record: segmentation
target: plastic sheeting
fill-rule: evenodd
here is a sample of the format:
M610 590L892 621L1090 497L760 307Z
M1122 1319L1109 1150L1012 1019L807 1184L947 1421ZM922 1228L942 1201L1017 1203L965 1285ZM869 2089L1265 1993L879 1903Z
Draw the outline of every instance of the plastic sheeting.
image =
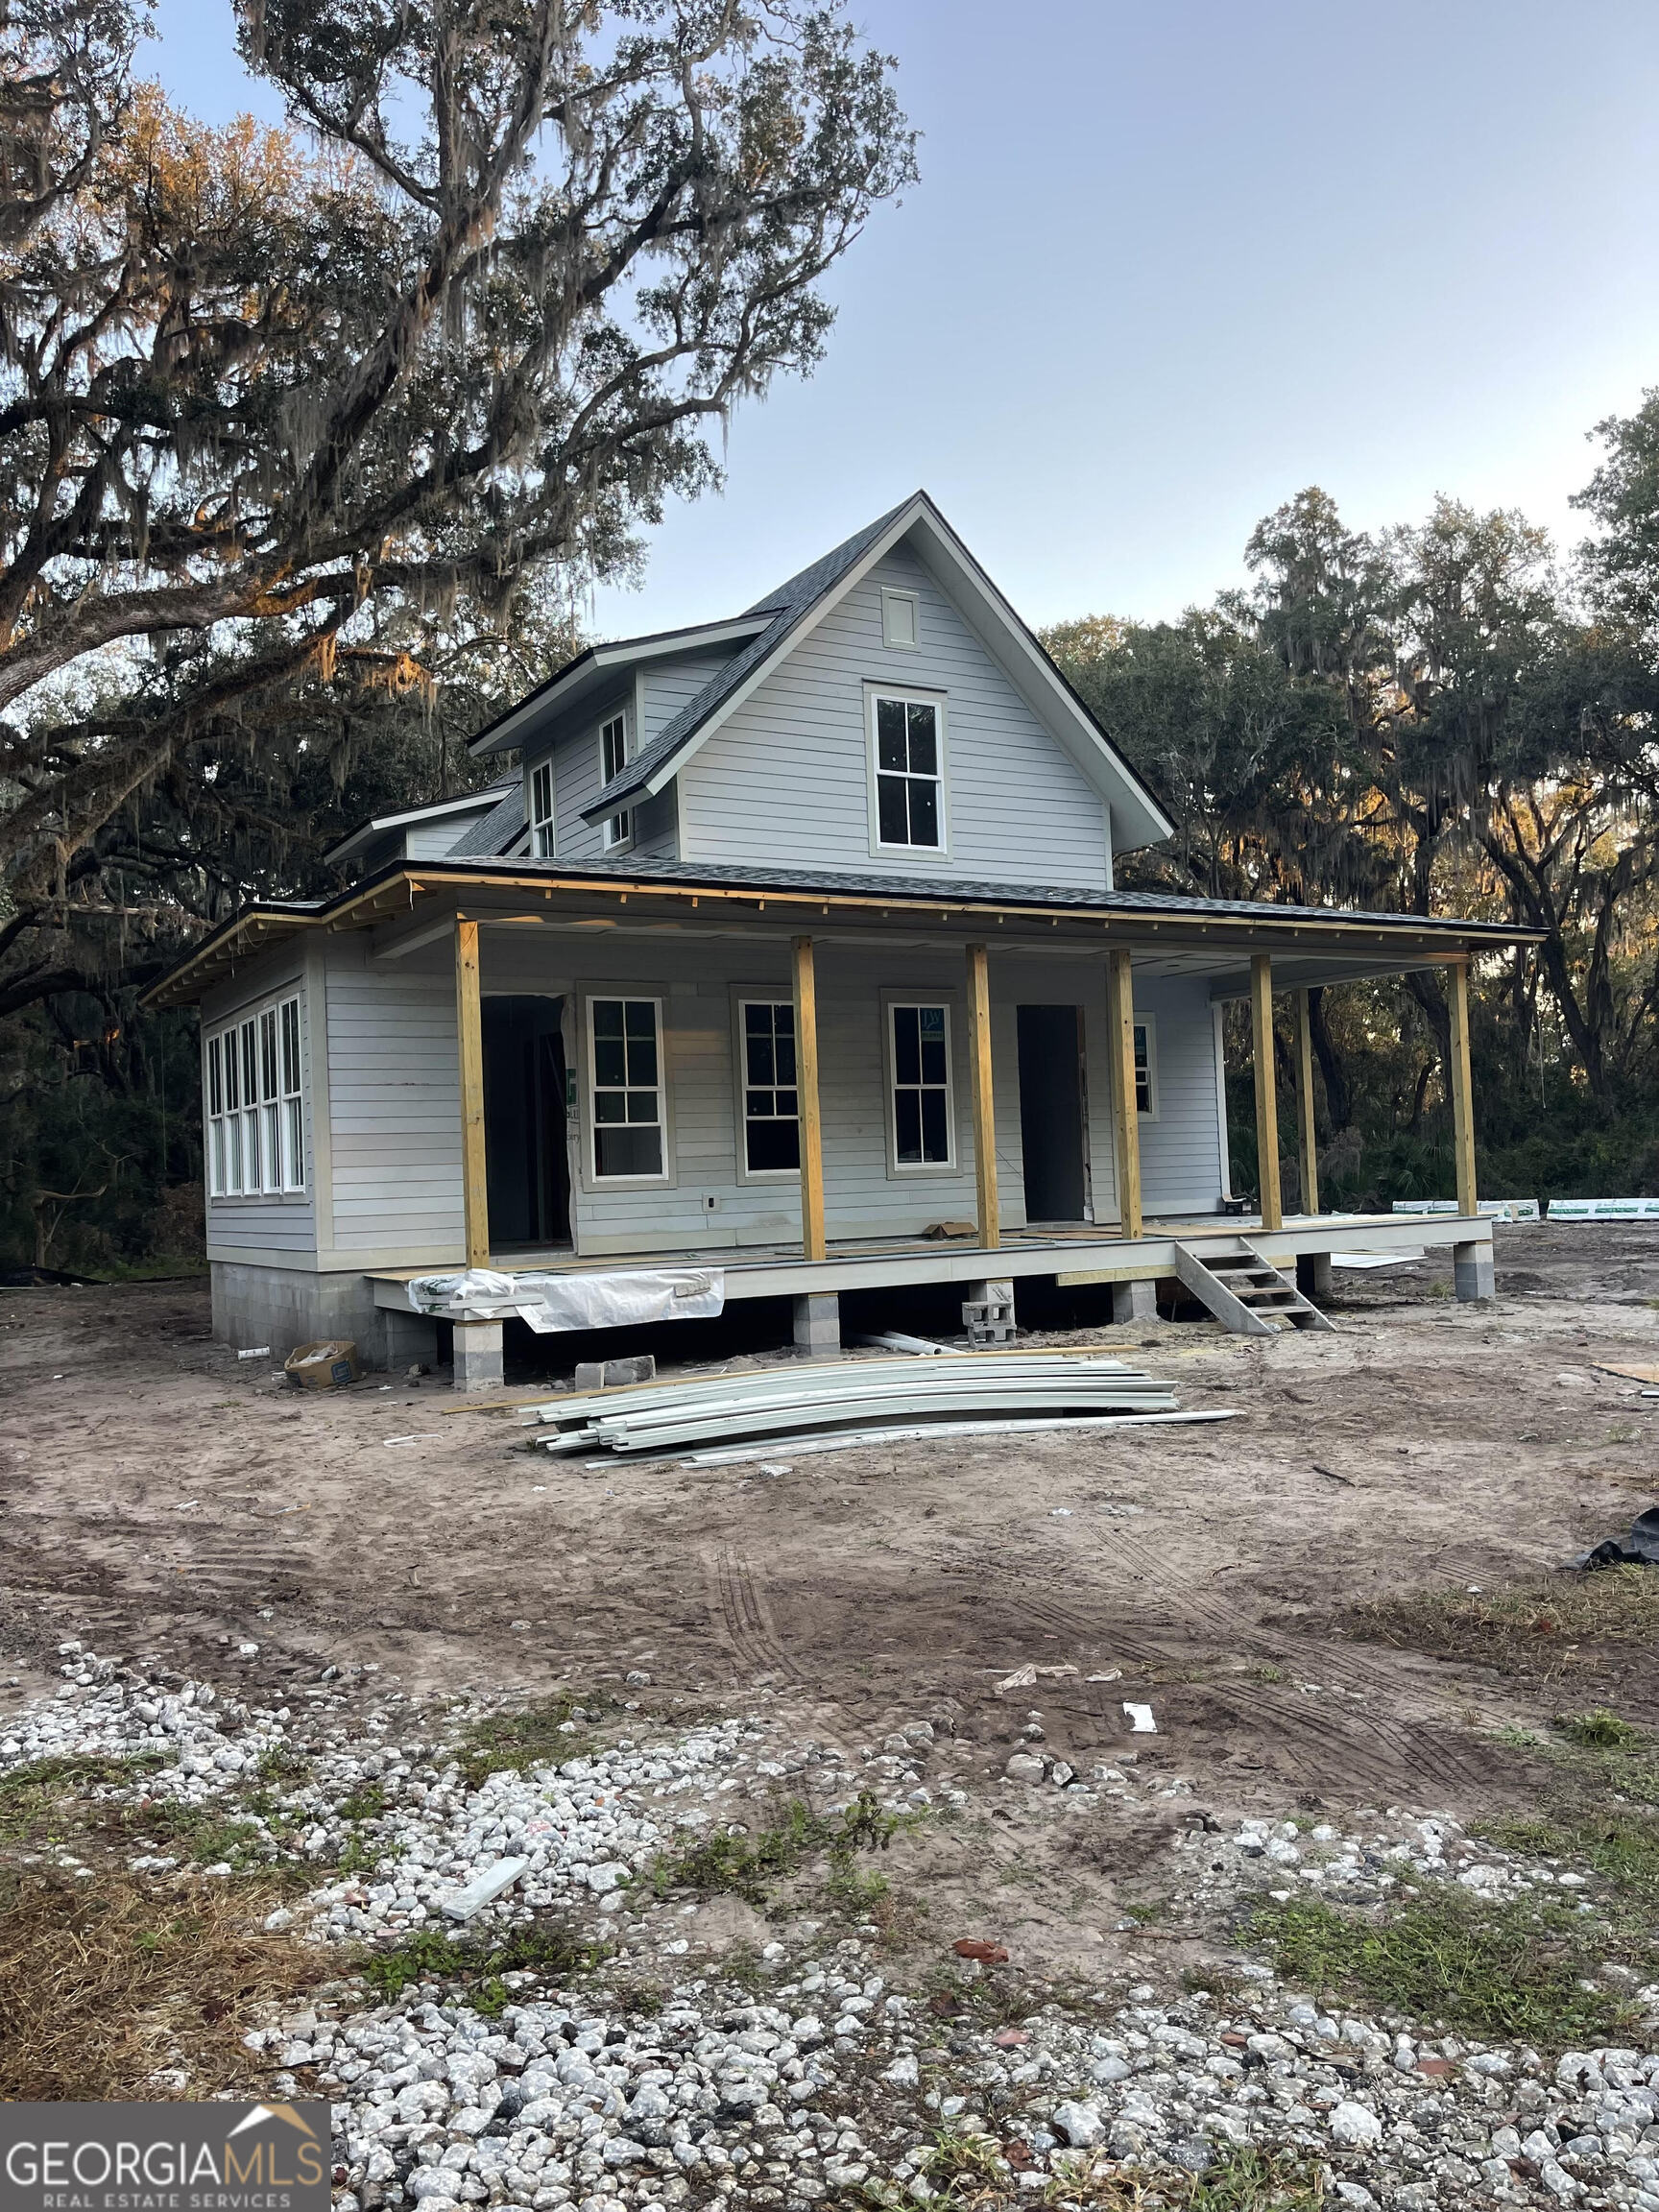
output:
M632 1326L674 1320L719 1316L724 1307L724 1271L716 1267L569 1274L505 1273L487 1269L418 1277L405 1286L412 1310L449 1319L520 1319L538 1334Z

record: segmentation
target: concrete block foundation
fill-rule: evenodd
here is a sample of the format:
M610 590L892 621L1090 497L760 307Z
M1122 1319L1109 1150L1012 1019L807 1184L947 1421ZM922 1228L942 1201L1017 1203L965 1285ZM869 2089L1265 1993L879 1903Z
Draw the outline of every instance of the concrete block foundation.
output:
M1493 1247L1489 1241L1455 1244L1453 1249L1455 1297L1460 1301L1491 1300L1495 1295L1495 1278Z
M842 1349L841 1330L838 1294L797 1295L793 1301L793 1340L798 1355L809 1358L831 1358L840 1357Z
M214 1261L210 1269L213 1336L238 1350L268 1344L277 1364L299 1344L344 1337L355 1341L362 1365L377 1369L433 1363L437 1357L438 1324L429 1317L375 1306L373 1282L359 1273L331 1273Z
M1112 1284L1111 1288L1113 1320L1115 1324L1157 1321L1156 1280L1146 1279Z

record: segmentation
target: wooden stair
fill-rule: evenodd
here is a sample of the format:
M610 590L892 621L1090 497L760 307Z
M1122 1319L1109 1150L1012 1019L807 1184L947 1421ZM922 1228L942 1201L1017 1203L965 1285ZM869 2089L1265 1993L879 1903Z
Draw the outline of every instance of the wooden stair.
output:
M1176 1272L1184 1285L1230 1333L1263 1335L1277 1334L1287 1329L1333 1331L1335 1326L1242 1237L1205 1241L1201 1249L1175 1242Z

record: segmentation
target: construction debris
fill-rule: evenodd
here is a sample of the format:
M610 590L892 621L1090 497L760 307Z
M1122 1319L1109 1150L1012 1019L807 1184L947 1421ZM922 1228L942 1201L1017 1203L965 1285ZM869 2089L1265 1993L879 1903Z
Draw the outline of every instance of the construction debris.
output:
M995 1684L994 1695L1001 1695L1017 1689L1033 1687L1040 1678L1059 1678L1077 1675L1078 1670L1074 1664L1044 1664L1028 1663L1016 1669Z
M1108 1429L1197 1424L1243 1417L1239 1408L1144 1414L926 1423L912 1426L886 1426L788 1437L788 1449L794 1454L807 1455L903 1442L977 1438L1066 1430L1094 1431ZM741 1446L689 1453L684 1464L700 1467L752 1463L766 1446Z
M1157 1733L1156 1724L1151 1708L1148 1704L1124 1701L1122 1709L1129 1718L1132 1733Z
M625 1457L656 1456L671 1451L807 1431L832 1440L854 1428L890 1437L900 1425L959 1422L965 1417L1181 1417L1170 1387L1113 1358L995 1353L921 1361L903 1358L773 1369L549 1402L538 1410L539 1423L553 1432L538 1440L555 1454L602 1452Z
M876 1348L916 1357L959 1356L959 1348L945 1345L900 1332L886 1332L854 1335L850 1340L852 1344L863 1348Z
M1628 1539L1607 1538L1572 1562L1575 1568L1592 1570L1623 1564L1659 1566L1659 1506L1650 1506L1633 1521Z
M487 1868L463 1888L444 1896L440 1901L443 1912L451 1919L462 1923L501 1896L519 1880L531 1863L529 1857L517 1856L498 1861Z

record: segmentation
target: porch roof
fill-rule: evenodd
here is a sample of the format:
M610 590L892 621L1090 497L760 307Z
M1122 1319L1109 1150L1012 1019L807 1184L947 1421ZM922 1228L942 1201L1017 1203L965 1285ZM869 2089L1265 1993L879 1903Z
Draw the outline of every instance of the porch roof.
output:
M1002 948L1098 953L1109 945L1133 950L1137 966L1157 973L1207 975L1215 998L1244 996L1251 953L1271 951L1284 988L1401 973L1540 940L1540 933L1503 923L1201 898L1178 893L1013 885L948 876L649 860L449 859L429 864L400 862L328 902L253 902L214 930L148 990L146 1005L191 1004L238 965L307 930L386 928L390 944L404 923L422 924L461 910L485 926L591 926L595 920L645 933L756 935L784 929L830 939L840 933L957 943L972 934Z

